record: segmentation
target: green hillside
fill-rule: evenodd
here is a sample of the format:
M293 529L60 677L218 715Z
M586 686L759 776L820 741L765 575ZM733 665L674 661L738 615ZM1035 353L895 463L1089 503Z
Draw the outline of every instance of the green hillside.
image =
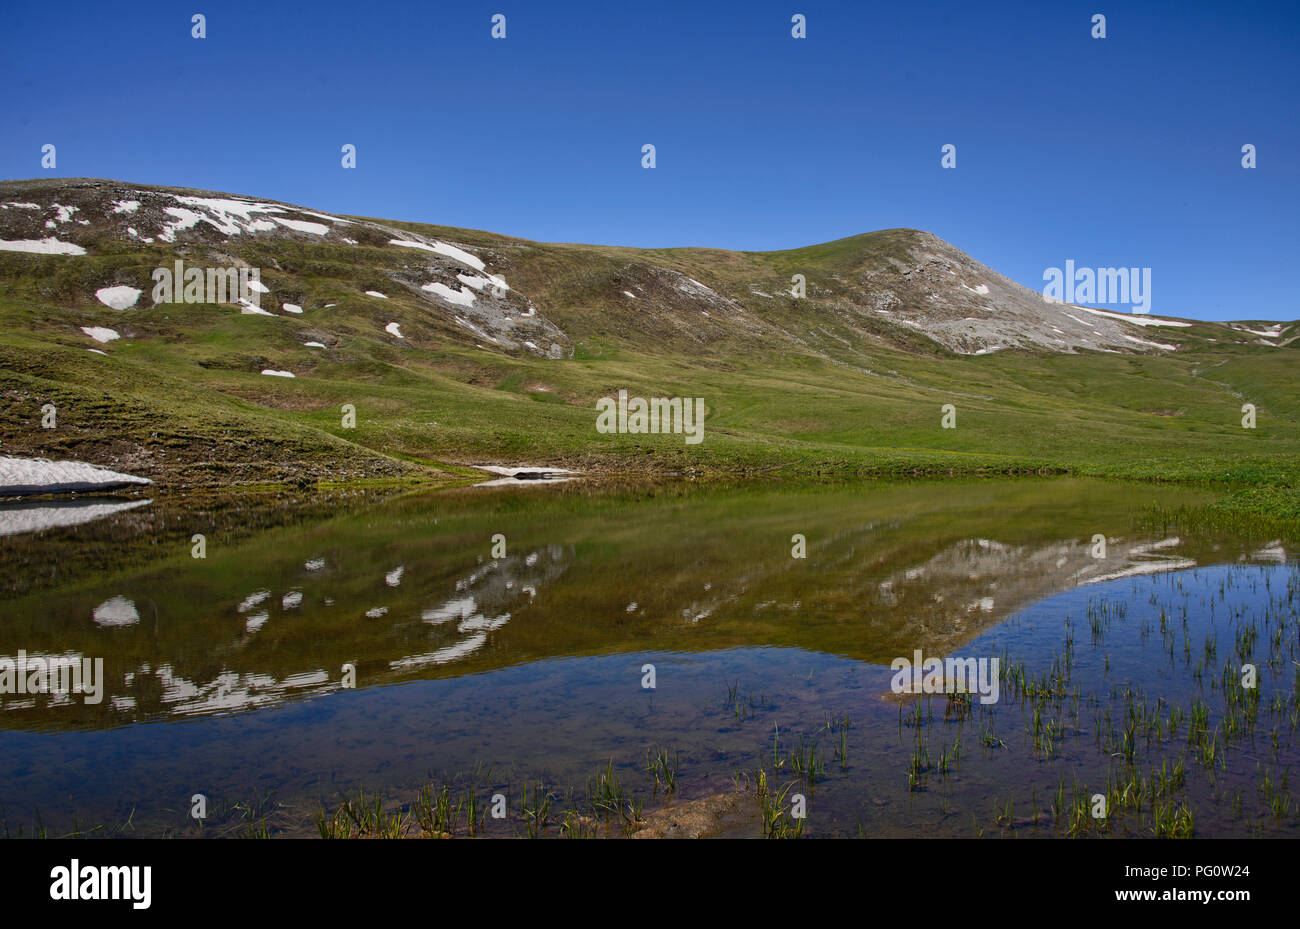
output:
M921 292L934 288L910 269L918 249L947 250L977 269L972 260L922 232L889 230L787 252L741 253L702 249L647 250L533 243L476 231L380 220L337 225L350 239L304 234L218 235L202 223L173 242L125 239L107 202L124 190L162 192L108 181L0 183L0 203L34 202L41 209L7 208L0 214L0 241L40 236L21 225L49 216L47 203L81 202L85 225L64 224L55 234L86 249L83 256L0 251L0 450L2 454L80 459L152 477L166 486L446 477L473 463L546 464L582 470L874 474L1054 471L1148 479L1232 483L1239 504L1300 517L1300 398L1296 394L1299 326L1283 323L1268 340L1221 323L1131 329L1163 350L1047 350L1011 345L982 354L955 351L898 314L924 319ZM416 285L435 269L425 251L392 247L378 226L475 250L510 283L505 326L536 317L551 329L556 358L483 337ZM302 314L246 315L231 305L152 303L150 271L181 259L190 264L245 264L260 268L266 307L302 306ZM601 435L595 429L596 401L621 389L639 397L701 397L708 410L703 443L688 446L681 435ZM115 311L95 298L96 289L127 284L144 292L135 308ZM111 328L122 337L101 345L81 327ZM789 296L793 273L807 276L807 298ZM1019 313L1041 312L997 282ZM1242 404L1257 406L1257 428L1242 428ZM57 408L57 428L41 428L44 404ZM356 429L342 428L342 405L356 406ZM956 409L956 429L940 428L945 403ZM1098 326L1127 326L1096 315Z

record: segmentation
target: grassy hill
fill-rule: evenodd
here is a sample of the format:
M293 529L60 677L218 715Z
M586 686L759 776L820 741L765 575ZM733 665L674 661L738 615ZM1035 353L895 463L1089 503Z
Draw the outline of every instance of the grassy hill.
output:
M526 463L612 471L768 472L795 475L1051 471L1232 485L1237 505L1300 517L1300 398L1296 391L1300 327L1290 322L1225 324L1165 319L1146 326L1043 300L925 232L892 229L786 252L742 253L704 249L639 249L535 243L484 232L404 222L337 217L259 199L106 181L0 182L0 242L58 241L85 250L82 255L0 251L0 454L76 458L153 478L165 487L448 476L477 463ZM708 411L703 443L687 446L680 435L601 435L595 429L596 401L621 389L639 397L702 397ZM265 316L229 304L151 303L151 272L181 259L188 265L260 267ZM208 208L191 200L259 205L236 232ZM143 291L129 310L106 307L95 292L118 285ZM1242 404L1257 406L1257 428L1242 428ZM956 407L956 429L940 428L943 404ZM112 330L121 338L95 342L82 327ZM41 428L45 404L57 408L57 429ZM342 428L343 404L356 406L356 429ZM790 295L794 274L807 278L806 298Z

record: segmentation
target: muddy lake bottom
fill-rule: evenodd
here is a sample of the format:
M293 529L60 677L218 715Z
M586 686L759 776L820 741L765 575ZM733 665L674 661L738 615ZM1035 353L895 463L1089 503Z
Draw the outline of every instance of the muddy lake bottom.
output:
M182 500L159 500L74 525L0 536L0 554L51 572L36 584L16 575L0 601L0 656L102 658L103 696L0 693L0 798L7 835L198 836L361 835L624 836L665 806L688 810L705 798L741 793L737 808L711 831L734 837L1014 837L1297 836L1300 819L1292 782L1300 757L1300 570L1289 542L1246 529L1188 529L1179 518L1212 497L1200 491L1062 478L825 486L666 487L608 490L579 481L543 488L472 488L342 504L334 514L267 520ZM892 661L922 655L996 662L996 702L950 693L897 695ZM169 554L139 528L151 507L167 516ZM193 558L192 533L205 534L205 558ZM206 799L203 821L190 816L197 794Z

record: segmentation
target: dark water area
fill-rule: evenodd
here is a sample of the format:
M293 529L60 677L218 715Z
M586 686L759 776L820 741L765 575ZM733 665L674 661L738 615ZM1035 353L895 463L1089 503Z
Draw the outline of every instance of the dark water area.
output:
M528 835L530 801L547 796L553 812L536 831L553 836L567 810L591 816L594 795L617 782L620 805L650 812L665 803L655 759L672 767L675 804L742 789L753 812L739 834L763 835L762 814L788 828L793 797L804 799L803 836L1296 835L1292 772L1300 758L1300 685L1297 644L1300 571L1289 543L1221 529L1174 530L1154 516L1210 500L1204 491L1065 479L807 485L604 487L579 480L551 486L471 487L379 499L350 497L297 510L251 498L232 508L174 499L94 513L87 521L0 534L7 587L0 595L0 657L102 659L102 695L0 692L0 801L8 833L98 828L101 835L232 835L252 825L273 835L317 835L316 814L362 792L400 809L431 783L484 803L502 794L510 814L485 826L488 834ZM892 661L922 655L996 662L997 701L894 693ZM188 815L195 793L212 807L202 828ZM206 533L206 557L192 558L192 533Z

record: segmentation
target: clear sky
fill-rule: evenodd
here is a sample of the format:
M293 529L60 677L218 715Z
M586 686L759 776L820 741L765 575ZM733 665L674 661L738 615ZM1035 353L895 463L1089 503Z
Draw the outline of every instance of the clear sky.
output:
M1036 291L1050 266L1151 268L1151 312L1212 319L1300 318L1300 2L910 0L906 2L709 2L492 0L488 2L76 2L7 0L0 18L0 177L93 176L264 196L329 211L479 228L533 239L647 246L698 245L750 250L791 248L891 226L925 228ZM57 167L41 170L41 145L57 145ZM190 38L194 12L207 16L207 39ZM807 39L791 38L792 14L807 15ZM491 16L506 14L506 39L491 39ZM357 146L357 168L340 167L344 143ZM657 168L640 167L644 143L657 146ZM1106 14L1107 38L1092 39L1092 15ZM1256 145L1258 168L1243 170L1241 148ZM957 168L940 168L944 144L956 145Z

